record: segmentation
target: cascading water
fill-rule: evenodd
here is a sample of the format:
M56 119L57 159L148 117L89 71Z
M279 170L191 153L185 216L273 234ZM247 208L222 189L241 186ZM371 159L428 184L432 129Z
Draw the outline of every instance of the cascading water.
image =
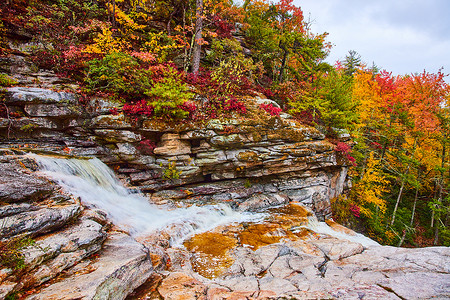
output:
M213 229L218 226L238 222L257 222L263 220L267 215L263 214L240 212L233 211L230 206L224 204L218 205L193 206L186 208L179 208L171 210L163 209L151 204L141 194L134 194L124 187L111 170L97 158L84 159L64 158L58 158L33 154L29 154L40 166L42 174L54 180L68 192L75 196L80 198L84 205L101 209L107 213L109 218L113 223L136 237L143 237L168 228L171 235L171 245L178 244L190 236ZM319 222L316 217L308 217L308 224L303 227L312 231L359 243L366 247L380 244L360 234L351 235L335 230L323 222Z
M234 211L227 205L220 205L192 206L188 208L180 208L172 210L165 210L149 203L147 199L140 195L130 193L115 176L109 168L97 158L85 159L59 158L30 154L33 159L38 162L42 174L54 180L68 192L75 196L80 198L83 204L89 207L95 207L105 211L114 224L127 231L135 237L141 237L163 229L168 226L176 224L177 231L172 238L172 242L176 243L189 236L197 233L207 231L217 226L237 222L245 222L261 220L264 216L263 214L242 213Z
M357 233L353 235L348 234L344 232L337 231L335 230L324 222L319 222L315 216L313 217L309 217L307 225L301 227L303 227L320 234L325 234L339 239L343 239L352 242L360 243L364 247L376 246L380 246L380 244L373 240L361 234Z

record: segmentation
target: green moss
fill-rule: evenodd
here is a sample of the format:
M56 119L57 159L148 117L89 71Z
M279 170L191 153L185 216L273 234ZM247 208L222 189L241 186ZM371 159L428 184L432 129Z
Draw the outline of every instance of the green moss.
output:
M0 73L0 87L9 87L18 84L19 82L13 78L5 74Z

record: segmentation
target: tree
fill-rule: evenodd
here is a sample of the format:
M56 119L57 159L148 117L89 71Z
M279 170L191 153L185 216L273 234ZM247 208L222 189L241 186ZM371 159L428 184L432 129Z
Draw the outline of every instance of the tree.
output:
M203 0L196 0L196 14L195 31L193 44L192 61L191 72L195 74L198 73L200 65L201 52L201 48L203 41L202 37L203 23Z
M346 55L345 59L343 64L344 64L346 71L345 69L345 74L349 76L351 76L357 71L360 66L361 68L361 57L356 51L352 50L350 50L348 55Z

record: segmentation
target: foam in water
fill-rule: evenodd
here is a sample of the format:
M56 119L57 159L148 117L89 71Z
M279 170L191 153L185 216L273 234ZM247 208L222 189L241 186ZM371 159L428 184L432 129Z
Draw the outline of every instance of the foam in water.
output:
M86 159L58 158L30 154L39 164L43 175L50 177L63 187L66 191L81 199L85 206L98 208L105 211L114 224L127 231L135 237L145 236L170 225L176 224L178 232L174 235L180 240L194 234L210 230L217 226L237 222L245 222L261 220L265 215L238 212L234 211L227 204L220 205L192 206L188 208L180 208L172 210L165 210L151 204L142 195L130 193L115 176L109 168L97 158ZM177 242L175 238L171 241Z
M337 231L324 222L319 222L316 217L309 217L307 225L301 227L309 229L315 232L320 234L324 234L340 239L348 240L349 241L359 243L365 247L376 246L380 246L380 244L373 240L359 233L355 233L355 235L351 235L344 232Z

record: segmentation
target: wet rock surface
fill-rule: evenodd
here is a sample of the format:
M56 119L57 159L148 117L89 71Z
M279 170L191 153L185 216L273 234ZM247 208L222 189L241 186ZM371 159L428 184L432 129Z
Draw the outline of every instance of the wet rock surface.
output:
M5 191L0 210L0 241L3 251L10 251L8 255L18 258L13 260L3 256L0 267L0 299L20 291L34 290L29 299L123 299L146 280L154 272L147 248L126 234L109 230L110 225L103 212L84 208L79 201L64 193L59 186L34 172L36 164L19 151L3 150L0 156L1 190ZM23 241L23 246L15 248L19 244Z
M411 299L450 298L450 250L444 246L421 249L406 249L384 246L368 245L366 239L358 240L354 232L328 220L334 231L319 234L310 225L313 212L299 202L285 202L260 196L262 202L279 206L266 208L263 212L267 215L264 222L224 225L185 240L184 247L171 247L168 240L175 232L168 231L154 238L148 237L140 242L111 226L102 211L83 208L76 199L64 194L56 184L49 182L48 195L35 201L26 198L14 203L6 203L1 206L0 215L4 224L15 224L2 231L3 241L25 235L32 236L35 242L20 250L23 254L24 268L20 270L4 267L0 270L0 292L2 297L17 291L23 293L28 290L26 299L126 299L180 299ZM0 162L7 163L17 172L27 174L20 184L35 182L38 187L43 178L33 171L33 164L17 151L4 150ZM203 194L217 194L218 190L234 193L230 186L226 185L199 187ZM289 182L294 186L309 184L296 179ZM259 190L264 191L265 186L254 186L249 194ZM287 181L277 186L286 190ZM175 197L176 192L167 193L166 197Z

